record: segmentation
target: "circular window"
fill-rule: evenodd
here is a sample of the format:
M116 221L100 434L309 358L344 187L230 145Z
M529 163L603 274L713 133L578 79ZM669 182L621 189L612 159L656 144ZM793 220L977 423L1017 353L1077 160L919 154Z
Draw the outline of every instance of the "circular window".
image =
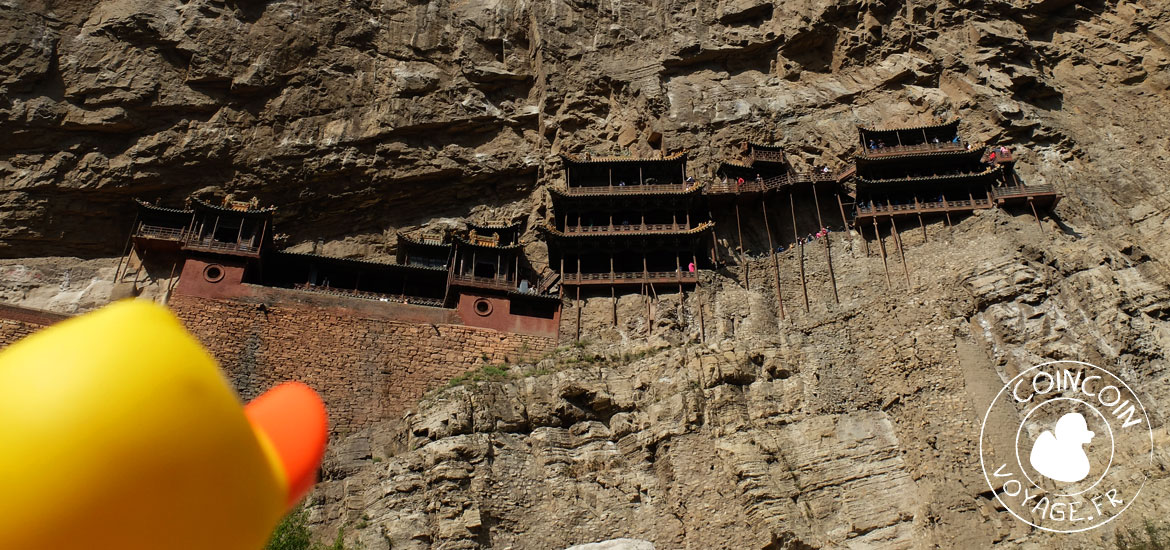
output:
M487 299L479 298L474 303L474 309L477 314L481 316L486 316L491 314L492 310L492 305Z
M221 265L213 264L205 267L203 274L206 281L214 283L222 280L225 274Z

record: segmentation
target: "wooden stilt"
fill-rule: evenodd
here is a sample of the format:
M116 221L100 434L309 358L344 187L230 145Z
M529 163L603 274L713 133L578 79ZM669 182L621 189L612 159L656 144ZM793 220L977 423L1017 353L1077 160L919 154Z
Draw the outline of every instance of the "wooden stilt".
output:
M857 224L856 227L861 236L863 242L864 250L866 257L870 256L870 251L868 242L867 238L864 234L864 225Z
M1044 228L1040 218L1034 204L1033 198L1028 196L1028 202L1031 208L1041 232L1042 233L1044 232Z
M841 199L839 189L835 196L838 203L841 216L843 224L843 231L848 231L849 227L846 216Z
M879 245L879 249L881 254L888 289L892 289L892 284L888 269L888 263L885 250L884 243L880 234L880 229L875 215L873 219L875 233L875 237Z
M116 283L120 282L118 277L121 270L123 259L124 257L128 268L129 256L133 249L132 240L134 234L139 226L138 215L136 213L135 218L125 244L123 253L116 268L114 278L114 282Z
M909 277L908 270L908 266L905 258L903 246L901 242L899 233L893 215L890 218L892 229L892 234L899 252L908 289L909 290L913 290Z
M776 257L776 249L771 235L770 224L766 207L766 201L764 195L761 195L761 203L770 253L774 269L774 281L778 303L780 320L785 320L785 310L781 291L778 261Z
M652 281L649 285L650 292L647 296L648 312L649 323L648 328L648 335L651 335L653 330L655 320L654 313L655 313L653 305L657 300L656 290L655 290Z
M712 229L712 235L713 245L712 249L713 255L713 260L716 268L718 268L719 260L718 246L718 242L715 229ZM713 220L714 218L709 210L709 219Z
M825 245L825 251L827 264L834 297L835 303L839 304L840 303L831 256L830 243L830 234L826 234L824 237Z
M581 316L582 318L581 305L580 290L582 290L579 283L576 289L576 332L575 341L578 342L580 341L581 331Z
M614 287L611 283L611 292L612 314L612 326L617 327L617 303L615 291Z
M811 184L812 193L814 197L814 202L818 224L818 231L822 228L824 228L824 224L822 218L820 208L818 195L816 189L816 183L814 180Z
M800 243L800 238L798 232L795 214L793 193L790 190L789 194L790 204L790 212L792 221L794 236L793 244Z
M924 242L928 242L928 238L921 213L920 212L917 216L924 239Z
M748 275L748 263L746 259L746 251L744 250L741 225L740 220L740 213L738 205L738 200L736 200L735 206L736 222L739 247L739 260L741 264L741 270L744 289L749 288Z
M806 309L806 313L810 311L804 264L804 255L803 251L804 245L804 241L799 241L799 247L798 251L799 255L799 272L801 281L804 303Z

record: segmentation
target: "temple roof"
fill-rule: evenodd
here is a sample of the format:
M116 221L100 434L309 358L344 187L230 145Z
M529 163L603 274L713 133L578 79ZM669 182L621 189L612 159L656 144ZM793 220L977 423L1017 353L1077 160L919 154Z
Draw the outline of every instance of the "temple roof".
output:
M483 232L488 232L506 230L519 230L524 221L522 220L513 222L501 221L478 223L468 221L466 223L468 227L482 233Z
M768 145L756 142L750 141L750 140L745 142L748 148L755 149L771 151L783 151L782 146L778 145Z
M961 119L956 118L947 122L941 123L909 127L900 127L882 128L870 127L859 124L857 127L861 132L870 132L879 133L905 131L914 131L938 129L955 129L956 131Z
M680 236L692 235L700 233L714 227L715 223L712 221L707 221L701 223L695 227L687 230L675 231L641 231L631 232L627 231L601 232L575 233L566 233L559 230L550 224L537 225L537 228L548 235L559 238L567 238L571 239L580 238L615 237Z
M899 178L875 179L868 179L858 176L857 179L859 184L872 185L889 185L903 183L947 181L951 181L986 177L997 174L1003 169L998 166L993 166L987 168L980 172L925 176L910 176Z
M660 157L643 158L635 157L611 156L592 156L587 159L581 156L564 153L560 155L563 160L566 164L596 164L629 163L654 163L687 161L687 151L683 150L673 154Z
M455 239L461 246L465 246L489 250L504 251L514 251L522 248L522 244L493 245L478 243L474 243L460 236L456 236Z
M952 157L961 158L965 156L971 156L973 161L981 158L985 151L985 147L974 147L968 150L963 148L948 149L926 150L915 151L911 150L902 151L892 150L889 154L869 155L858 153L854 153L853 158L859 164L872 164L894 159L901 159L927 157Z
M194 213L194 211L190 209L179 209L163 207L151 204L135 197L134 201L142 208L149 211L155 211L170 214L177 214L190 215Z
M237 215L245 217L269 217L276 209L275 207L259 208L251 208L244 210L221 206L216 206L206 202L198 198L192 197L191 200L192 204L196 210L202 210L212 212L218 214L226 214Z
M436 243L423 241L421 238L412 236L404 233L400 232L396 233L399 240L414 245L424 247L432 247L448 249L452 247L452 243L448 242Z

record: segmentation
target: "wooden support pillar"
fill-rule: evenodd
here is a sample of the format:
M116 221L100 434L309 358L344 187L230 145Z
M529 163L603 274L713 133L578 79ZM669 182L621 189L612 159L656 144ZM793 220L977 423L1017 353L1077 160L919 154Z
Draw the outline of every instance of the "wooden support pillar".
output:
M650 291L647 295L647 298L648 336L652 335L654 323L654 310L653 305L656 298L656 292L651 281L648 286Z
M696 271L696 279L695 283L696 285L694 294L696 299L698 309L700 324L700 340L701 342L705 341L705 323L703 307L703 303L700 292L701 286L701 279ZM693 261L697 262L697 256L693 256Z
M864 251L867 258L870 254L870 250L867 238L864 233L864 225L856 224L856 227L863 241Z
M806 308L806 313L810 311L804 264L804 252L803 254L804 245L804 241L799 241L798 254L799 252L799 271L805 308Z
M1039 216L1032 197L1028 197L1028 202L1030 206L1036 220L1041 233L1044 233L1044 229L1043 225Z
M952 226L953 224L949 214L950 213L949 204L944 194L939 194L942 200L946 222L948 227Z
M814 204L816 212L818 223L818 231L825 227L823 221L820 208L818 195L816 188L816 181L814 180L811 184L812 193L814 197Z
M847 219L839 193L835 195L837 200L843 224L843 231L848 231L849 227Z
M888 269L888 263L885 250L884 243L880 234L880 229L876 217L873 217L873 222L875 233L875 237L878 242L883 264L883 268L885 273L885 277L887 281L887 288L892 290L892 284Z
M766 205L765 195L761 195L761 204L769 248L769 253L771 257L774 269L774 282L778 303L780 320L784 320L786 315L781 290L778 261L776 255L776 249L771 234Z
M831 256L830 243L830 234L824 235L826 259L835 303L839 304L840 303Z
M792 192L790 190L789 194L790 204L790 211L794 237L793 243L800 243L800 238L798 232L795 214L794 204L794 200Z
M612 326L617 327L617 303L614 284L610 285L611 292L612 314Z
M716 232L712 227L712 231L713 249L712 247L713 255L713 260L717 268L719 263L718 244L717 235L716 237ZM714 219L712 215L709 210L709 215L708 219Z
M892 230L892 234L899 252L903 267L905 279L906 279L908 290L912 290L912 286L909 278L908 267L904 253L904 249L901 242L899 233L893 216L890 217Z
M581 289L580 281L579 280L576 289L576 330L575 342L579 342L581 335L581 320L582 314L581 299L580 295ZM579 277L579 270L578 275Z
M738 200L736 200L735 206L735 210L737 226L737 231L739 247L739 260L741 264L741 270L744 288L747 289L749 287L748 276L748 266L746 258L746 253L744 249L740 219L740 214L738 206Z

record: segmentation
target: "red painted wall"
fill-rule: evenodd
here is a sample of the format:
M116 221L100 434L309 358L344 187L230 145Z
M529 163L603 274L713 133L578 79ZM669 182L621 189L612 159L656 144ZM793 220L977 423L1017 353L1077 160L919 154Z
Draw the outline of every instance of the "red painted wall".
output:
M528 306L521 302L523 298L511 298L507 296L496 296L488 294L477 294L465 291L460 292L456 309L463 324L502 331L551 338L557 338L560 316L560 308L554 305L535 301L533 306ZM538 309L549 312L549 318L518 314L516 309ZM477 303L488 303L487 312L477 309Z

